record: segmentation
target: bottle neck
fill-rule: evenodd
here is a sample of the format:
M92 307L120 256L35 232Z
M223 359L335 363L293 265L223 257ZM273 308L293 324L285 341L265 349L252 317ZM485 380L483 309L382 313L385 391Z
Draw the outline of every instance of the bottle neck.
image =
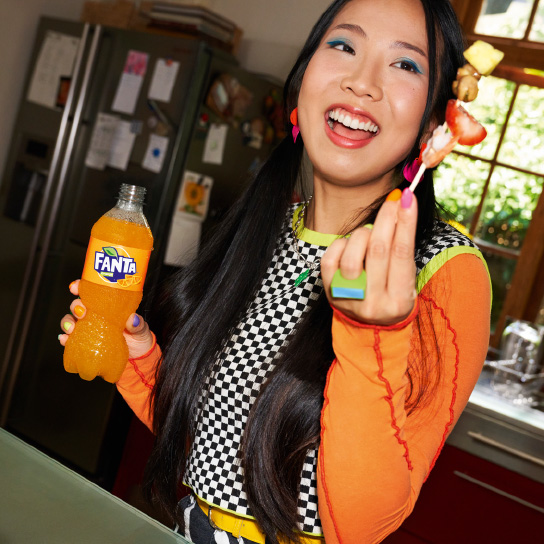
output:
M143 212L143 206L146 190L144 187L126 184L121 184L119 196L117 201L116 208L129 212Z
M115 208L125 211L130 212L143 212L143 202L138 200L127 200L120 198L117 201Z

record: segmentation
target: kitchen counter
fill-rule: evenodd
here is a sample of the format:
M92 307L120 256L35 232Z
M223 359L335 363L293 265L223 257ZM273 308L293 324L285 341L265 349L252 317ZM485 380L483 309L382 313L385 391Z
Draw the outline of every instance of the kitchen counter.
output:
M544 483L544 412L542 403L536 408L518 405L495 394L490 385L491 371L484 369L466 408L448 439L449 444L508 469L539 482Z
M95 544L101 542L109 544L191 544L186 539L77 474L4 430L0 429L0 527L0 543L5 544L27 544L31 543L56 544Z

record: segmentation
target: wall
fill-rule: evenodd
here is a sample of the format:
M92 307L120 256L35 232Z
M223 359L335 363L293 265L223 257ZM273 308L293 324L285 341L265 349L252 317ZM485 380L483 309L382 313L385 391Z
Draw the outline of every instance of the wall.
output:
M286 76L311 27L330 0L199 0L204 4L233 21L244 30L244 36L240 49L239 58L242 65L251 71L270 74L282 79ZM0 173L3 171L11 133L23 87L25 74L28 66L35 32L40 15L78 20L85 0L0 0L0 75L0 160ZM192 0L180 0L180 3L188 3Z
M244 30L244 34L239 55L240 61L248 70L272 74L282 79L286 77L303 44L313 25L319 16L331 2L330 0L208 0L210 7L222 15L232 20Z

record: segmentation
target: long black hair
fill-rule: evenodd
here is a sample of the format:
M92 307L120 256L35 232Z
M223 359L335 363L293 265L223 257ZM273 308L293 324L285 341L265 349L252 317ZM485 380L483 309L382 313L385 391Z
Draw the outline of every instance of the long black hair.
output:
M148 497L153 496L178 524L184 525L178 510L178 484L185 471L189 445L194 438L200 397L207 392L206 380L212 375L220 352L257 290L270 262L297 184L303 156L303 143L300 137L295 145L290 137L281 141L213 236L202 249L197 260L177 275L166 293L161 312L163 320L163 357L157 372L152 398L155 443L146 470L144 489ZM297 505L301 472L308 450L319 445L320 419L326 375L334 357L331 334L331 309L323 292L304 315L275 361L275 365L251 410L243 435L242 460L245 487L251 511L271 542L276 543L279 532L296 541L298 524ZM443 119L447 100L451 97L450 85L462 60L463 41L456 18L448 0L421 0L426 16L430 72L427 106L421 122L418 139L406 160L397 167L399 180L403 165L418 156L420 142L432 121L439 122ZM338 13L351 0L335 0L318 20L287 79L284 89L284 117L288 128L288 115L296 105L306 67ZM416 191L420 208L416 241L421 245L428 236L436 215L431 171ZM361 214L360 221L372 221L383 198ZM414 381L425 370L408 368L409 380ZM419 390L416 399L409 399L409 409L414 409L423 397Z

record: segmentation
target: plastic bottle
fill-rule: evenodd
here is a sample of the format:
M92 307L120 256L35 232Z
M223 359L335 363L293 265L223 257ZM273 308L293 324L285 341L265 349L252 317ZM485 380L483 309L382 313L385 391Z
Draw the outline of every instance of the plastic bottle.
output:
M86 308L86 315L75 324L66 344L64 354L64 367L66 371L79 374L84 380L91 380L98 376L111 383L118 381L128 362L128 348L123 333L128 316L137 310L143 295L143 286L150 254L153 247L153 237L142 209L146 188L123 184L115 207L102 216L93 226L78 294Z

